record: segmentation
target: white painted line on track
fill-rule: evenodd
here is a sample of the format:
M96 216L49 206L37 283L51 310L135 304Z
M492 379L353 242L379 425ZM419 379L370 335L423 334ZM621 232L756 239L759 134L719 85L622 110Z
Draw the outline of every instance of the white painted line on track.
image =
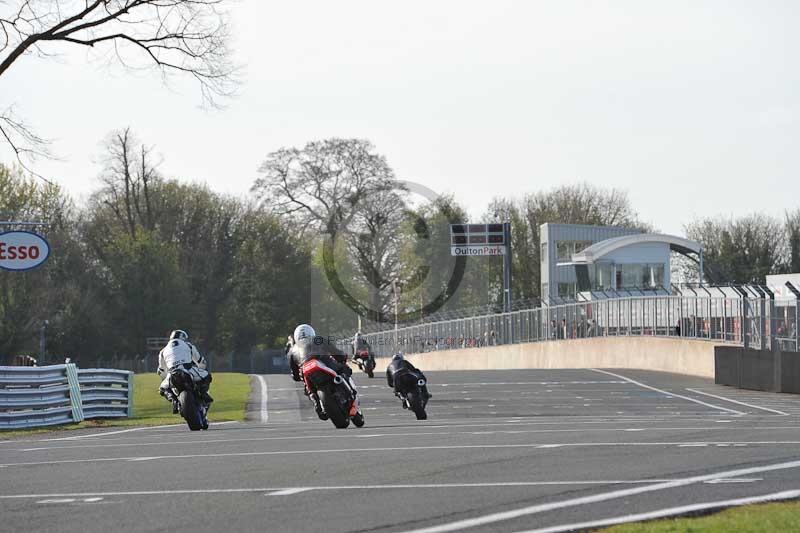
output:
M47 498L34 503L41 504L52 504L69 503L73 503L77 502L77 498ZM82 503L96 503L103 500L103 497L91 497L89 498L84 498L79 501Z
M578 443L574 442L554 444L541 443L503 444L492 444L424 446L381 447L369 448L347 448L351 452L362 452L367 453L425 451L465 449L539 449L571 447L670 447L722 445L731 446L773 446L800 445L800 441L712 441L706 442L662 441L660 442L616 442ZM238 457L320 454L328 453L330 449L319 449L315 450L290 450L197 454L151 456L108 457L83 459L69 459L46 461L11 463L0 464L1 467L38 466L46 465L112 462L141 462L153 460Z
M205 439L199 442L206 444L262 442L291 440L324 439L393 438L407 436L418 437L439 437L455 435L506 435L597 432L601 433L632 432L697 431L698 429L714 431L769 430L798 430L798 426L765 426L757 428L734 426L715 426L704 428L687 426L683 427L612 428L605 427L595 428L540 429L489 430L475 431L424 431L394 432L363 434L354 432L339 434L313 434L259 437L214 439ZM17 451L27 452L72 449L115 448L175 445L187 444L194 441L175 440L171 441L162 440L149 442L104 443L78 445L64 445L41 447L22 448ZM484 427L478 424L474 427Z
M576 530L586 530L625 523L635 522L682 515L707 510L718 509L760 503L793 499L800 497L800 490L791 490L759 496L713 502L695 504L664 509L644 513L628 515L612 518L580 523L567 524L525 531L520 533L558 533Z
M290 488L284 489L269 493L268 495L273 496L285 496L292 495L308 491L313 489L306 487L298 487L296 488Z
M269 419L268 408L268 388L265 376L261 375L253 375L260 383L260 394L261 398L260 411L260 421L263 423L267 423Z
M603 370L591 368L590 370L623 379L635 385L661 393L665 395L683 399L708 407L732 413L738 415L745 415L746 413L708 403L697 399L666 391L637 381L624 376Z
M126 433L172 427L177 427L182 424L171 424L169 425L164 425L140 427L133 428L122 430L87 434L74 436L49 439L43 439L35 442L66 441L80 440L88 438L93 438Z
M167 424L169 425L146 426L114 431L86 434L68 437L57 438L28 441L18 441L21 442L44 442L67 441L73 441L86 439L99 438L107 436L158 429L177 427L183 426L185 424ZM213 422L208 425L215 426L231 424L238 424L238 421L226 421L222 422Z
M495 385L509 386L510 385L516 386L529 385L545 385L549 386L556 385L564 385L625 384L627 381L619 380L585 380L581 381L537 381L515 382L480 382L458 383L430 383L429 387L483 387ZM360 385L358 390L367 389L386 389L381 385ZM271 389L274 391L291 391L302 392L302 388L294 387L289 388L279 388ZM600 391L605 389L597 389ZM510 392L517 392L512 390ZM454 393L461 393L457 391Z
M540 417L511 418L502 422L497 422L497 417L483 417L469 418L475 423L463 424L464 418L446 417L437 418L435 423L425 423L425 429L444 428L510 426L514 425L533 426L559 426L613 424L652 424L675 421L683 423L694 422L705 422L712 420L717 423L735 423L739 417L728 420L719 420L719 414L706 415L693 413L688 415L658 414L648 415L625 415L621 416L609 415L596 416L574 415L562 417L552 417L554 420L544 420ZM262 427L258 430L271 433L289 430L304 430L320 423L316 420L295 422L272 422L269 427ZM10 444L37 443L59 441L66 439L16 439L0 443ZM185 443L197 443L195 434L176 432L158 432L163 435L192 437ZM148 435L135 433L129 436L105 438L101 440L116 441L136 439L138 434L143 438L152 438ZM250 431L252 427L236 421L212 422L211 426L234 424L240 424L243 431ZM420 427L418 423L409 422L388 426L408 428ZM107 432L85 435L86 439L108 435ZM800 423L796 426L781 426L772 429L800 429ZM151 429L152 427L133 428L138 430ZM379 424L372 429L384 427ZM399 413L389 413L390 417Z
M734 483L732 484L739 483L750 483L759 481L763 481L763 478L722 478L713 480L705 482L708 484L719 484Z
M692 392L722 400L741 405L752 408L774 413L779 415L786 416L790 416L789 413L769 408L759 406L743 402L729 398L721 396L708 393L694 389L688 388L685 390Z
M791 469L800 467L800 460L764 466L718 472L711 474L690 477L679 480L657 483L646 486L619 490L531 506L509 511L501 512L457 521L430 527L411 530L405 533L442 533L470 528L509 520L554 510L580 506L652 492L670 489L704 482L715 479L736 477L763 472Z
M580 486L603 485L644 485L677 481L682 481L683 478L673 479L659 479L627 480L586 480L520 481L473 483L398 484L349 485L329 486L282 487L273 487L206 489L168 489L164 490L91 492L69 493L23 494L0 495L0 500L47 498L68 498L142 496L209 494L242 493L267 493L267 495L288 495L310 491L349 491L362 490L371 491L375 490L426 489L455 489L474 488L478 489L491 488L505 488L543 486Z

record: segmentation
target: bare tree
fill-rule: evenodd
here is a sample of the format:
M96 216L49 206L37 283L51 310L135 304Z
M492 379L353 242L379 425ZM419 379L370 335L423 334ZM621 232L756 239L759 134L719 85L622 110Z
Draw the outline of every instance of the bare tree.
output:
M389 295L393 281L401 281L401 241L406 212L405 202L396 191L381 191L367 198L354 215L352 223L345 237L348 252L357 267L357 273L365 283L369 296L370 318L374 320L388 312L390 303Z
M549 190L527 195L519 201L507 199L494 199L483 217L485 221L499 220L512 222L512 243L515 250L513 267L514 273L514 293L517 298L526 299L540 297L541 260L540 241L540 226L546 222L629 227L648 230L647 225L641 222L625 191L598 187L583 183L562 186Z
M154 220L154 199L152 194L153 186L160 178L157 170L160 160L154 161L151 148L139 142L129 128L110 133L105 144L104 166L100 179L104 186L94 199L100 202L113 211L118 223L134 238L139 227L149 230L153 230Z
M372 144L365 140L333 138L309 143L302 149L284 148L270 154L259 169L263 176L257 180L251 189L260 196L265 207L277 215L294 217L300 231L311 229L326 232L333 236L350 222L357 206L373 195L397 188L392 170L383 156L375 153Z
M58 44L74 45L106 51L125 68L137 69L150 67L156 69L166 82L170 74L181 73L194 77L199 84L204 104L216 105L221 97L231 96L236 84L235 69L230 59L228 23L222 0L18 0L0 2L0 81L16 62L26 55L49 57L56 53ZM45 140L37 135L9 108L0 113L0 138L8 144L18 158L49 154Z

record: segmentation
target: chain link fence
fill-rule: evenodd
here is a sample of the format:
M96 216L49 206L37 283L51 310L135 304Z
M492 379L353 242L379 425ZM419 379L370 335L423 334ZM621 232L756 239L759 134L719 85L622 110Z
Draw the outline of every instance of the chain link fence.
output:
M576 303L426 323L364 335L377 356L389 356L396 352L415 353L532 342L553 341L598 337L645 336L696 339L735 344L756 349L798 352L798 300L776 300L764 298L748 298L677 296L658 296L618 298Z

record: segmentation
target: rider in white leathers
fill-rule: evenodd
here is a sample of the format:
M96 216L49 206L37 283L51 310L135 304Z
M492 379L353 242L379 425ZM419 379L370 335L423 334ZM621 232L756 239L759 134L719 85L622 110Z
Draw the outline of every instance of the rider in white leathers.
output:
M175 404L174 399L169 389L169 370L179 365L189 365L186 369L192 377L203 401L207 404L213 403L213 398L207 393L212 379L211 375L207 369L207 362L194 345L188 342L188 334L181 330L176 330L171 333L169 341L159 354L159 363L157 373L163 380L160 386L160 394Z

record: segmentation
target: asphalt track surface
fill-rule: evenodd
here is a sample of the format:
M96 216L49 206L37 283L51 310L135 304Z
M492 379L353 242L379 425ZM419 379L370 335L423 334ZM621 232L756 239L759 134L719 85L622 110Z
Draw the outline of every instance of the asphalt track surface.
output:
M183 426L53 434L0 442L0 531L323 531L330 532L559 531L598 527L609 521L671 514L699 504L725 505L755 497L797 498L800 487L800 399L794 396L744 391L714 385L710 380L635 370L537 370L428 373L432 397L428 420L419 422L403 409L380 378L370 380L356 370L367 425L342 431L316 418L299 386L284 375L253 376L252 422L214 425L206 432L191 433Z

